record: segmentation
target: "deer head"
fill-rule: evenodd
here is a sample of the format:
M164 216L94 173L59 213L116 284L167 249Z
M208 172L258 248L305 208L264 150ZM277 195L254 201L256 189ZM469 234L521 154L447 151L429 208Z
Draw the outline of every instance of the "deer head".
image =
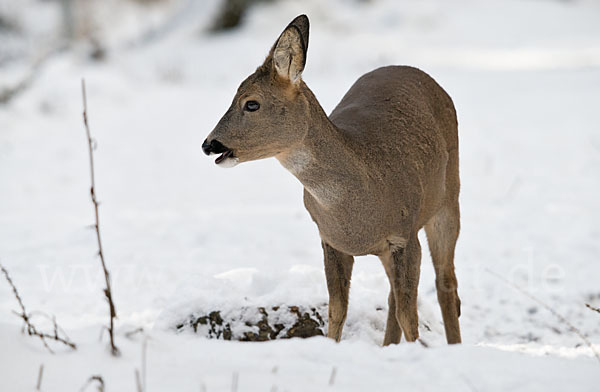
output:
M204 142L202 148L207 155L220 154L215 163L222 167L232 167L241 162L256 160L276 156L285 152L302 141L308 131L309 115L308 101L303 91L306 87L301 77L305 65L308 45L309 21L306 15L300 15L289 24L276 41L263 64L240 85L230 107Z

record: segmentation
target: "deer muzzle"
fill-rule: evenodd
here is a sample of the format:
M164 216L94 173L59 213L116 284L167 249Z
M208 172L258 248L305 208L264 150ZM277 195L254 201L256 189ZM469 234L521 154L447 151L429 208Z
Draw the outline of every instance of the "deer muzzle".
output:
M222 154L216 158L215 163L219 165L224 162L229 162L233 165L225 165L223 166L231 167L236 165L238 161L234 156L232 150L226 147L220 142L216 140L208 141L208 139L203 142L202 147L203 152L207 155Z

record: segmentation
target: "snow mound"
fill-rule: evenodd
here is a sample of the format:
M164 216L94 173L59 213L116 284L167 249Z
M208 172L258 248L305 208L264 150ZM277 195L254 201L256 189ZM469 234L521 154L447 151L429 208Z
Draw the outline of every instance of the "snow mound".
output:
M253 268L240 268L214 275L198 275L190 277L176 292L166 308L158 317L155 329L195 333L203 337L229 340L258 341L297 337L308 337L327 334L328 310L328 298L323 270L305 265L295 265L286 272L266 272ZM385 329L388 308L387 297L389 286L384 276L379 274L358 273L352 280L349 311L342 339L366 339L381 345ZM426 342L443 342L443 328L433 309L434 305L419 301L420 334Z

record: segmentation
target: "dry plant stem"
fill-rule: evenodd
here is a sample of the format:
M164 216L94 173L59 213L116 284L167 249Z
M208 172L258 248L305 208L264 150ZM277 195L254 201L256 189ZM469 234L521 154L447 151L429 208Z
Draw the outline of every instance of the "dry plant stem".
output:
M105 296L109 305L110 319L108 330L110 340L111 352L114 356L119 356L119 351L115 344L114 337L114 320L117 316L116 311L112 297L110 274L106 266L102 245L100 230L99 215L99 204L96 196L95 187L95 178L93 152L94 148L94 144L89 127L87 113L87 101L85 84L85 80L82 79L83 118L83 120L88 141L90 171L91 183L90 192L95 214L95 228L99 252L98 253L104 273L106 287L104 291Z
M135 377L137 392L146 392L146 359L147 343L147 339L145 336L142 345L142 350L141 354L142 358L141 369L141 377L140 372L136 367L135 372Z
M140 375L138 369L135 369L135 374L136 388L137 392L143 392L143 389L142 384L140 380Z
M99 385L98 386L97 390L100 392L104 392L105 390L105 384L103 379L102 376L98 375L92 375L86 382L82 387L80 390L80 392L87 390L87 388L91 383L95 382Z
M589 304L585 304L587 308L588 308L593 311L600 313L600 308L598 308L594 307Z
M556 311L550 306L541 300L524 289L515 284L502 276L491 270L486 267L485 271L501 280L505 283L518 291L524 295L537 303L549 311L563 323L573 332L590 348L597 360L600 362L600 355L594 347L588 338L576 327L571 323L563 316Z
M52 353L55 352L48 346L47 339L53 340L64 344L73 349L76 349L76 344L72 342L58 326L54 317L50 317L40 312L27 313L26 309L15 285L5 267L0 264L0 269L11 287L14 295L21 309L21 312L13 312L25 322L24 328L30 336L35 336L39 337L45 347ZM31 316L38 313L53 321L53 334L50 334L38 331L31 321ZM58 336L60 331L65 337Z
M147 337L144 337L144 339L142 345L142 382L143 392L147 391L146 390L146 386L147 374L146 370L147 368L147 363L146 359L147 355Z
M329 384L329 386L333 386L334 385L337 372L337 368L334 366L330 375Z
M38 374L38 378L36 386L36 391L41 391L41 386L43 374L44 366L43 364L41 365L40 366L39 372Z
M144 331L143 327L142 329L142 326L131 331L125 332L125 337L127 337L129 339L133 339L133 337L137 334L142 333L143 335Z

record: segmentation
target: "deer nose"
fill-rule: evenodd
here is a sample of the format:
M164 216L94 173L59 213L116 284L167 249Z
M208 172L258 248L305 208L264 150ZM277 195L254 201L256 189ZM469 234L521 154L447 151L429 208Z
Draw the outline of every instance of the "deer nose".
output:
M202 148L203 152L207 155L216 154L222 153L228 150L223 144L216 140L213 140L209 143L207 138L202 144Z

